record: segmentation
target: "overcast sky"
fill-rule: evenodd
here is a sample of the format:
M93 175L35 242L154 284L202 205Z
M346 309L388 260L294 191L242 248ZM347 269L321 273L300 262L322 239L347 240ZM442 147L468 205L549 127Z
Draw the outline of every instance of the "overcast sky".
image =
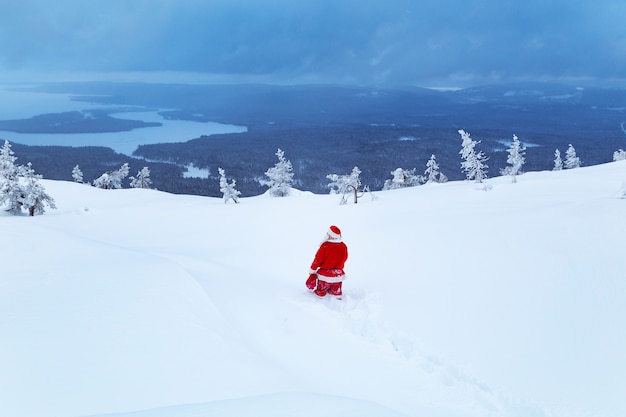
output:
M607 81L626 78L626 1L620 0L126 0L0 0L0 71L78 71L110 72L137 71L185 71L222 74L248 79L254 77L281 82L303 81L408 84L418 85L447 84L467 85L496 81L535 79L594 80Z

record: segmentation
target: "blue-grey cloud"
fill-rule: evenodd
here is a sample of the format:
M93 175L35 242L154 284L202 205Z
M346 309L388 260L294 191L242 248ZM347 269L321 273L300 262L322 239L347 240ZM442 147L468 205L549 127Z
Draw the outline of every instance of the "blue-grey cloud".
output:
M420 0L299 0L112 0L92 1L70 0L32 0L26 1L0 0L0 70L79 71L188 71L240 75L261 75L284 81L303 79L333 82L390 83L422 84L454 80L467 83L495 80L561 78L607 79L622 78L626 72L626 3L621 0L550 0Z

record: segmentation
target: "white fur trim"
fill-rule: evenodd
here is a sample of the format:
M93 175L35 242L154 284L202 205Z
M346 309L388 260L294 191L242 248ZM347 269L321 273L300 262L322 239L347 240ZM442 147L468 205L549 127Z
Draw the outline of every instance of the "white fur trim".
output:
M334 233L330 227L327 232L327 233L332 240L340 240L341 238L341 234L336 234L335 231Z
M326 237L321 243L327 242L332 243L338 243L342 242L342 240L341 236L337 238L334 238L328 234L327 233Z
M347 275L346 274L338 276L332 277L325 276L320 274L317 274L319 280L324 281L330 283L337 283L345 281L347 279Z

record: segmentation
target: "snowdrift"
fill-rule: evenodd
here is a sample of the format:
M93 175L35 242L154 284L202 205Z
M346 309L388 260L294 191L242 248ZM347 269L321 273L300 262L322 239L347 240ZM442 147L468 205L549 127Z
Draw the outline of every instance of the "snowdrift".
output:
M266 195L242 199L237 205L214 198L168 194L152 190L103 190L71 182L42 181L59 208L37 217L0 215L3 250L0 282L0 415L9 417L107 417L234 416L512 416L623 416L626 411L622 396L626 389L626 357L624 257L626 225L626 200L622 198L626 176L626 160L608 164L558 172L533 172L520 176L516 184L506 177L488 179L489 191L473 183L456 182L374 193L353 204L340 205L338 196L293 191L289 198L273 198ZM339 224L350 252L344 300L316 300L303 287L311 259L327 227Z

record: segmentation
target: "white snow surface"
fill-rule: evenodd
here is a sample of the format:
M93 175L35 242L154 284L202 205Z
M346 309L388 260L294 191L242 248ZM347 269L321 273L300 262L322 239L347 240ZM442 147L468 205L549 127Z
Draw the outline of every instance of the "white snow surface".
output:
M105 190L70 182L42 180L58 208L38 217L14 216L0 211L2 263L0 270L0 417L132 417L280 416L545 417L623 417L626 413L626 282L624 260L626 229L626 199L621 199L626 179L626 160L608 164L554 172L533 172L518 176L516 184L507 177L489 178L490 191L464 181L374 193L377 199L361 198L357 204L340 205L337 195L319 195L293 190L290 197L255 196L225 205L222 199L137 189ZM349 250L344 300L317 300L304 287L309 265L325 232L332 223L340 227Z

